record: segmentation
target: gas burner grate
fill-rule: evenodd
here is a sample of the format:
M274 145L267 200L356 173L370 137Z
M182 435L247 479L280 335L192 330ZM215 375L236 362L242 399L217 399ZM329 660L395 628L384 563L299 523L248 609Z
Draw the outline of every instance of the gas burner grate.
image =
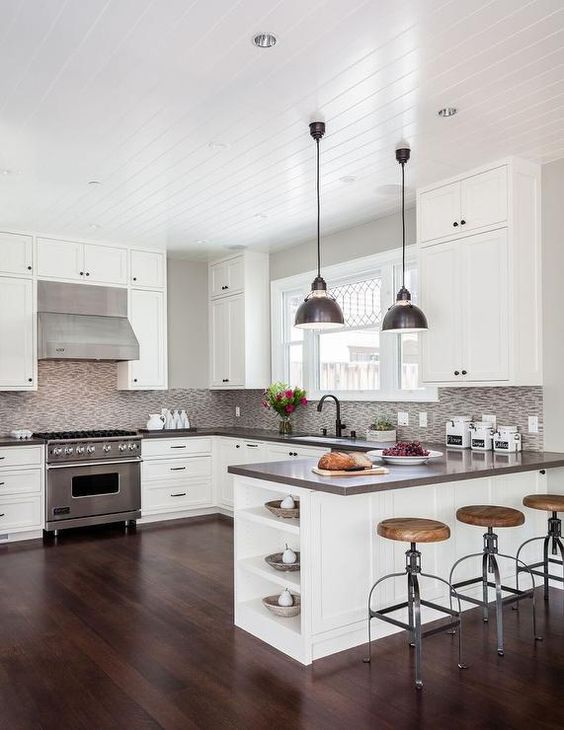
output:
M126 437L138 436L137 431L114 429L101 429L99 430L56 431L46 432L36 432L32 435L37 438L48 440L65 440L78 439L101 438Z

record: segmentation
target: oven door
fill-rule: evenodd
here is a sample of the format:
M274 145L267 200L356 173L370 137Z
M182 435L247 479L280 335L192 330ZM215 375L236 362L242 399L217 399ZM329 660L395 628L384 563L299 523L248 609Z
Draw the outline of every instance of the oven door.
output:
M140 485L140 459L126 461L60 465L47 465L47 523L91 517L139 511L141 506Z

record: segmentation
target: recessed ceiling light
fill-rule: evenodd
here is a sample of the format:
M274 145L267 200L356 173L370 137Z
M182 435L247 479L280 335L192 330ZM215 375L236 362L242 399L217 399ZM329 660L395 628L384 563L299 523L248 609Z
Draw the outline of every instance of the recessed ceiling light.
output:
M93 223L89 224L89 229L93 230L97 230L101 228L101 225L96 223Z
M89 182L88 180L88 185L93 186L101 185L101 182L98 180L90 180Z
M339 181L345 184L351 184L355 182L356 182L357 178L356 176L350 175L346 175L344 176L339 178Z
M268 218L267 214L261 213L256 213L253 217L256 219L260 220L264 220Z
M228 149L230 145L228 143L217 141L213 141L209 142L208 147L213 150L223 150Z
M277 38L273 33L265 32L256 34L253 38L252 41L255 46L259 48L270 48L277 44Z
M21 174L19 170L9 169L5 168L7 169L1 169L0 172L2 176L8 176Z
M196 245L203 245L208 243L208 240L206 239L199 239L195 241Z
M238 244L237 244L227 246L228 251L229 250L236 251L240 251L248 249L247 248L247 246Z
M438 113L439 116L445 118L454 116L457 112L458 111L456 107L446 107L439 110Z

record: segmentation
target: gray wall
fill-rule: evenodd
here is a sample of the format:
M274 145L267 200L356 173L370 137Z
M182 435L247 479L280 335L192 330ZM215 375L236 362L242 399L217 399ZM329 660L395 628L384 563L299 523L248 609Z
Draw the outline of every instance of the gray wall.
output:
M544 374L544 446L546 450L564 451L564 381L563 377L564 357L564 326L562 296L564 269L564 158L543 166L542 174L543 284L543 352Z
M208 270L207 263L168 259L168 347L169 369L169 388L208 388L208 374Z
M401 218L399 214L394 214L326 236L322 236L322 265L330 265L391 249L401 247ZM316 241L313 239L290 248L274 252L270 255L270 279L274 280L316 269ZM415 209L411 209L406 212L406 237L408 245L416 241L416 224Z

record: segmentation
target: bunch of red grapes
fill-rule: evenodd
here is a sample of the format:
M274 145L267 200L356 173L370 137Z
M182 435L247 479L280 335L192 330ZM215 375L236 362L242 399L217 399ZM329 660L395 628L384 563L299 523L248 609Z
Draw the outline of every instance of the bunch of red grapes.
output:
M430 452L422 447L420 441L408 442L401 441L396 443L395 446L384 449L382 453L385 456L400 456L409 457L428 456Z

